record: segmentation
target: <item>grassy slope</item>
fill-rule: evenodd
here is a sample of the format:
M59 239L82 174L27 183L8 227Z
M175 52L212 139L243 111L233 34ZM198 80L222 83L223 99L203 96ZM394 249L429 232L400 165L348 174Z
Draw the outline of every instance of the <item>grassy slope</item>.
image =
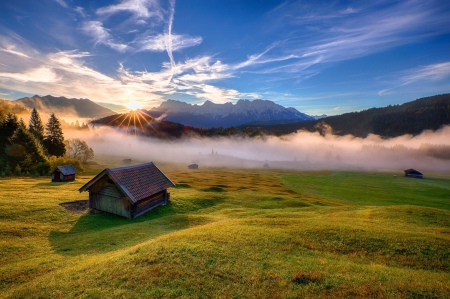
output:
M180 166L157 164L179 186L171 191L172 203L132 221L103 213L72 214L60 207L59 203L88 198L75 191L93 176L88 174L71 183L47 183L48 179L4 179L0 181L0 297L108 297L139 298L144 297L312 297L377 297L444 298L450 296L450 248L450 177L431 177L424 180L416 180L384 174L342 173L297 173L268 170L201 169L192 172Z

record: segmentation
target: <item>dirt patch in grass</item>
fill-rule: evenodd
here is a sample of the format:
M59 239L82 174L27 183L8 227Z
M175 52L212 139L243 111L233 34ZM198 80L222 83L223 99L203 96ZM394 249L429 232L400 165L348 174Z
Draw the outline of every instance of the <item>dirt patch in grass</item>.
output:
M77 201L64 203L59 204L68 211L73 213L82 214L88 210L88 200L81 200Z
M296 273L296 274L292 279L292 283L299 285L306 285L312 283L322 283L324 279L324 275L323 273L319 271L315 271L305 272L300 271Z

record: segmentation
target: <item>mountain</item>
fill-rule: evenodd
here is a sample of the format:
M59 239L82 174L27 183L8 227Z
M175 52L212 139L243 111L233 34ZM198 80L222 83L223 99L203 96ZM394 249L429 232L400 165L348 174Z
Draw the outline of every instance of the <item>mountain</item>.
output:
M88 99L80 99L61 97L54 97L50 95L44 96L43 97L36 95L32 97L27 97L19 99L13 102L31 109L35 108L42 114L49 114L54 113L58 117L85 118L96 118L116 114L115 112L99 105Z
M155 117L161 117L165 120L184 124L185 125L204 128L238 126L248 122L278 120L313 120L314 118L300 112L294 108L286 108L271 101L265 100L240 100L235 104L230 103L220 104L216 104L210 101L207 101L201 105L194 105L179 101L173 100L168 100L157 107L145 112Z
M0 118L4 116L9 113L13 113L17 115L21 115L25 114L29 115L30 111L22 105L19 104L11 101L7 100L0 99Z
M301 129L311 131L322 131L327 128L331 127L333 134L340 135L345 135L350 134L359 137L365 137L369 134L375 134L387 137L394 137L406 134L418 135L425 130L436 130L445 125L450 125L450 94L442 94L419 99L399 105L389 106L381 108L373 108L357 112L346 113L341 115L332 116L313 121L293 122L280 124L254 125L262 128L268 132L277 132L277 134L286 134L294 132Z

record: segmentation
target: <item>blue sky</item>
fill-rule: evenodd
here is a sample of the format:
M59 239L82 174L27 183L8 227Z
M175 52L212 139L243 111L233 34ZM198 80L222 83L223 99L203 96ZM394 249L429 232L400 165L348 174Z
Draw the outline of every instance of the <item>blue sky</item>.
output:
M192 1L124 0L104 1L44 0L38 1L17 0L0 2L0 99L14 99L35 94L87 98L97 102L120 106L136 100L146 108L157 106L164 100L171 99L200 104L209 99L216 103L235 102L239 99L267 99L312 115L324 113L330 115L407 102L420 97L450 92L450 1L316 1L198 0Z

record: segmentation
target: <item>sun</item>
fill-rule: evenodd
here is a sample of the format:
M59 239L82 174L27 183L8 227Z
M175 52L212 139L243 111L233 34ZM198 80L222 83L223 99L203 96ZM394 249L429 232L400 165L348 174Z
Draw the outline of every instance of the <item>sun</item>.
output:
M134 111L135 110L142 108L142 104L139 102L134 101L130 101L127 105L127 109L128 107L129 109Z

